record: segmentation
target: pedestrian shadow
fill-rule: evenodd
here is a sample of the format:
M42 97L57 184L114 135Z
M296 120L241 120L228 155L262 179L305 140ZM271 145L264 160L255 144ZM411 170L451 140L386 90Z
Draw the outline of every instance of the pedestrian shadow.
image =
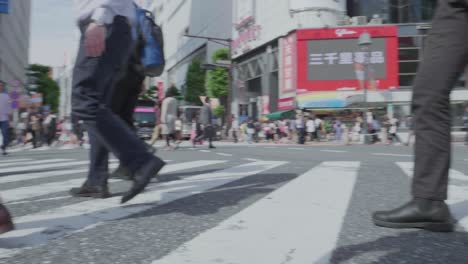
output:
M135 215L124 218L126 219L150 217L163 214L180 213L191 216L196 216L218 213L222 208L236 205L254 195L265 194L274 191L277 187L271 186L289 181L297 177L297 174L258 174L245 178L196 194L180 199L175 200L171 202Z
M329 263L334 264L356 263L363 264L373 264L390 263L395 264L400 263L423 264L431 263L450 264L464 264L468 263L468 233L463 232L445 233L436 233L420 230L418 231L403 231L399 235L393 236L385 236L373 241L352 245L337 248L333 251L331 259ZM316 262L317 263L325 263L325 260Z

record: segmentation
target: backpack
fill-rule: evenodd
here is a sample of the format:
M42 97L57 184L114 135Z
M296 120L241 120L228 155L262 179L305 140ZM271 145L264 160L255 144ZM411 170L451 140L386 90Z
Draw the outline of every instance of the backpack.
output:
M154 15L149 11L136 6L136 17L139 42L141 43L140 52L140 61L144 75L151 77L155 77L160 76L163 72L165 67L164 46L164 41L161 27L156 24L154 19Z

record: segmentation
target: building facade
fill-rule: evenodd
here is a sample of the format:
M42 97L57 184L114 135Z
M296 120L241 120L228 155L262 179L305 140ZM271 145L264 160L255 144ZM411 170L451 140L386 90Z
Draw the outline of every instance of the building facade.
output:
M4 7L2 8L4 12L0 12L0 79L5 81L11 86L23 87L27 83L26 74L26 69L28 65L29 59L30 31L31 7L31 0L11 1L3 1Z
M204 63L210 63L213 52L222 48L227 48L222 44L213 42L205 39L193 38L184 35L188 35L226 39L230 38L231 29L232 1L228 0L157 0L148 2L149 8L156 16L156 21L162 28L164 36L165 46L166 67L164 73L161 77L155 78L151 81L152 85L156 85L162 92L174 84L184 94L186 87L186 78L188 67L194 59L199 59Z
M286 58L289 66L296 64L295 56L282 54L280 46L286 36L297 29L334 27L343 19L346 12L346 1L328 0L305 1L301 0L239 0L234 3L232 30L233 39L232 50L232 55L234 66L233 72L232 99L231 112L243 120L249 117L257 119L269 113L277 111L287 106L294 107L291 103L292 94L288 94L292 89L282 87L294 83L292 69L287 69L287 75L283 74L282 60ZM281 91L288 91L284 95Z

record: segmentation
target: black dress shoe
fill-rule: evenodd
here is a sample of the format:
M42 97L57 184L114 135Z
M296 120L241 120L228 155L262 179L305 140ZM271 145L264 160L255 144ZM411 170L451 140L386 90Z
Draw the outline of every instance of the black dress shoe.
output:
M0 234L1 234L5 233L14 229L14 227L11 216L6 207L4 206L0 203Z
M165 162L159 159L154 159L147 163L142 166L135 174L133 180L133 184L130 190L126 193L124 195L121 200L122 204L127 202L133 198L145 189L145 187L149 184L150 180L158 174L161 169L165 166Z
M133 179L133 175L131 173L127 168L120 166L110 175L111 178L115 178L125 180L131 180Z
M97 186L89 186L85 184L81 187L77 188L73 188L70 190L70 194L74 197L87 197L98 198L103 199L108 198L111 196L108 190L108 186L103 187Z
M375 225L390 228L418 228L436 232L453 232L455 222L451 215L448 207L444 201L435 201L424 199L416 198L399 208L389 211L385 211L375 212L373 215L373 221Z
M210 144L209 149L215 149L216 147L212 145L211 146Z

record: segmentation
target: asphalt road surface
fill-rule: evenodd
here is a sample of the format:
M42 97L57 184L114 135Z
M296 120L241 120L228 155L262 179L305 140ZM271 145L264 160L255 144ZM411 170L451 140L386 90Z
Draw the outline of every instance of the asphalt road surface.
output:
M393 208L408 200L413 160L411 148L402 146L342 146L320 145L314 146L240 145L219 143L217 149L182 147L176 151L159 150L157 154L169 163L162 173L162 182L152 182L147 190L125 205L119 204L121 194L129 188L130 182L111 180L110 189L115 196L108 199L71 198L67 190L81 185L87 173L87 149L53 149L18 151L0 159L0 195L14 216L17 230L0 236L0 263L16 264L56 263L61 264L105 263L204 264L240 264L391 263L431 263L456 264L468 263L468 177L468 148L455 145L451 175L449 204L459 222L456 232L447 234L412 230L396 230L374 227L371 221L372 211ZM119 161L112 159L112 167L116 167Z

